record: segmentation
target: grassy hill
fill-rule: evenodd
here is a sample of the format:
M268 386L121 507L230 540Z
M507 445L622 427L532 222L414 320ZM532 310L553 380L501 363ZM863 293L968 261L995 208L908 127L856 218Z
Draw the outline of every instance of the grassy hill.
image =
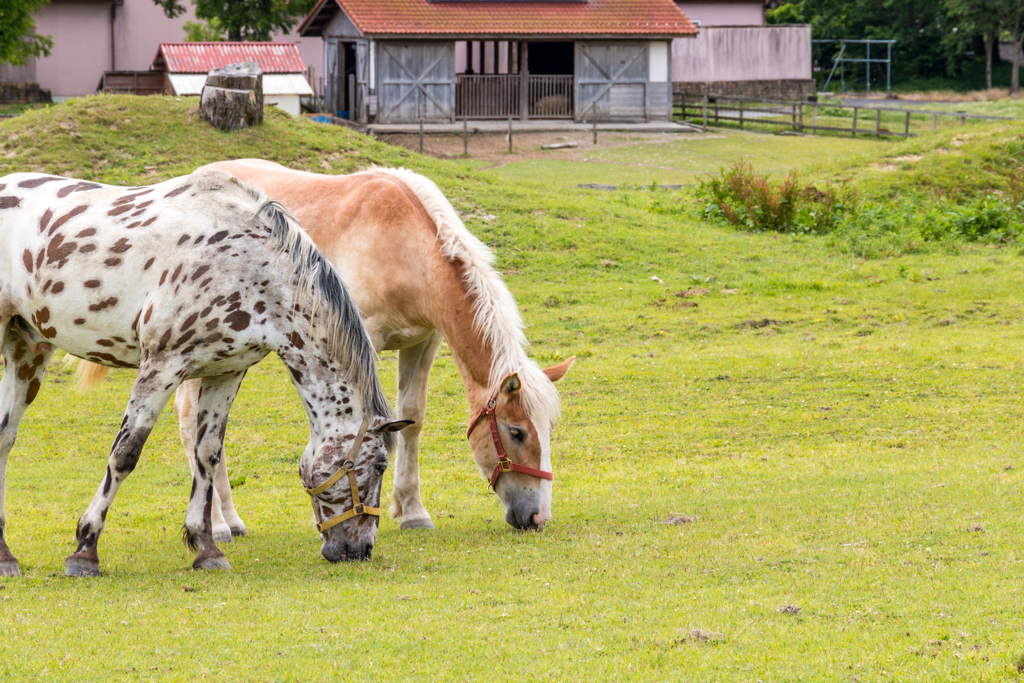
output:
M268 360L250 372L232 413L227 445L237 504L252 534L224 548L235 569L228 574L195 574L179 538L189 477L169 410L157 425L135 474L123 485L99 549L105 578L73 582L61 576L76 520L99 482L134 374L117 371L96 394L76 394L67 371L56 367L23 422L7 473L6 534L26 576L0 580L0 619L5 633L0 679L319 681L357 675L386 680L1018 680L1024 647L1019 611L1023 411L1021 406L1024 261L1015 243L958 242L866 259L826 236L745 232L699 221L689 195L644 189L599 193L496 178L462 163L424 158L341 129L288 118L272 110L260 129L224 134L195 118L195 100L97 96L0 121L0 172L35 170L125 184L156 182L224 157L263 157L308 170L345 173L374 163L406 166L437 180L478 236L491 246L526 321L533 356L546 363L575 353L580 360L561 386L565 416L553 435L554 519L542 534L519 534L502 524L500 508L473 467L463 435L467 411L453 362L444 348L434 369L422 447L423 498L438 527L431 533L404 533L384 517L371 563L332 566L320 559L308 505L294 472L309 429L278 361ZM999 166L1020 159L1016 129L992 127L956 145L954 134L878 148L855 163L808 172L808 177L843 178L877 201L926 198L962 183L965 201L991 189L1007 192ZM396 356L383 354L381 376L393 393Z

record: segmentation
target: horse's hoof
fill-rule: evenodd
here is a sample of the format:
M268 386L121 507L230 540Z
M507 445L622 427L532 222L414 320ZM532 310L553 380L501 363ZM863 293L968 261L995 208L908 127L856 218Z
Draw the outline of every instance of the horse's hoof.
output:
M229 570L232 568L224 556L206 556L208 557L198 558L193 562L193 569L198 570Z
M216 543L230 543L233 539L232 531L227 528L223 528L219 529L214 529L213 538Z
M435 527L430 518L427 518L403 521L400 526L400 530L425 529L434 529Z
M19 565L17 561L8 561L6 562L0 562L0 576L19 577L21 576Z
M66 562L66 575L70 577L97 577L101 576L101 572L98 563L86 561L76 558L69 558Z
M241 537L247 536L247 528L243 525L241 526L232 526L230 529L232 536Z

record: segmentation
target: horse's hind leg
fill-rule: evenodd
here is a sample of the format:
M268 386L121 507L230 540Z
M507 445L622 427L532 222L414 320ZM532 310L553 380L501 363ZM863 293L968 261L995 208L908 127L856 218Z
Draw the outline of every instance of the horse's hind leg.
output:
M222 459L225 432L230 409L244 375L244 371L233 374L202 379L197 408L195 450L195 468L192 491L185 526L185 536L187 545L197 552L193 569L229 569L230 565L214 541L212 518L213 499L215 494L214 475Z
M24 337L18 334L7 325L3 341L4 372L0 385L0 576L20 576L18 561L10 551L5 540L5 522L4 507L6 468L9 454L15 442L20 422L29 404L34 400L41 385L42 378L53 351L49 344L38 344L33 351Z
M399 388L397 405L398 419L413 420L413 424L402 430L399 435L395 466L394 484L389 512L392 518L401 520L400 529L434 528L432 521L421 500L418 461L418 447L426 406L429 373L441 339L440 333L436 331L419 345L399 350L398 384Z
M218 543L232 542L233 536L247 536L246 527L234 508L224 452L214 475L214 491L212 505L212 519L214 540ZM190 469L190 473L194 476L195 472L194 458L197 426L197 416L200 388L203 380L196 379L183 382L177 392L174 405L178 417L179 433Z
M176 372L181 368L179 364L167 364L157 368L155 364L144 361L137 374L119 431L113 442L105 475L92 501L80 519L76 530L77 550L66 558L66 575L71 576L100 576L97 548L99 537L105 525L105 519L119 487L136 466L144 445L157 419L179 382Z

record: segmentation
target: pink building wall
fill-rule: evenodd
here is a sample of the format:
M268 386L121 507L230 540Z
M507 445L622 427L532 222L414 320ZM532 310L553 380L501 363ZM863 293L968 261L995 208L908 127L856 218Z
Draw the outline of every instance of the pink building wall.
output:
M672 77L675 82L753 81L766 80L811 80L811 25L777 25L771 26L728 27L703 27L696 38L674 40L672 48Z
M700 26L748 26L765 24L764 7L763 1L732 1L726 0L718 2L676 2L677 6L684 12L689 19L695 23L700 22Z
M104 71L117 70L145 71L151 66L160 42L180 42L185 38L184 21L194 20L191 3L185 2L187 9L185 14L174 19L167 18L162 9L149 0L124 0L124 4L116 7L115 18L111 21L111 3L107 1L53 0L36 15L37 34L50 36L55 40L51 56L36 60L36 78L42 88L49 89L56 98L94 94ZM275 41L298 43L304 63L319 72L323 63L323 41L319 38L301 38L294 34L272 36ZM113 33L113 64L111 52L112 29Z

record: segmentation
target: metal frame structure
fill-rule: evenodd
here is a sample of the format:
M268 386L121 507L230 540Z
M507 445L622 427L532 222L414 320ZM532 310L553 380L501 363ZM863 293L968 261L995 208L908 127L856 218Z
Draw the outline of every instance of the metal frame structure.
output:
M867 94L871 93L870 72L871 63L886 64L886 94L891 94L891 65L892 61L891 52L896 40L873 40L867 39L863 40L841 39L819 39L811 40L812 44L839 43L839 52L833 59L833 67L822 90L826 91L838 67L840 71L841 85L841 92L845 95L845 63L864 63L866 67L866 82ZM865 45L866 51L865 58L861 59L845 57L845 52L847 44ZM886 46L887 54L885 58L871 59L871 44L881 44Z

